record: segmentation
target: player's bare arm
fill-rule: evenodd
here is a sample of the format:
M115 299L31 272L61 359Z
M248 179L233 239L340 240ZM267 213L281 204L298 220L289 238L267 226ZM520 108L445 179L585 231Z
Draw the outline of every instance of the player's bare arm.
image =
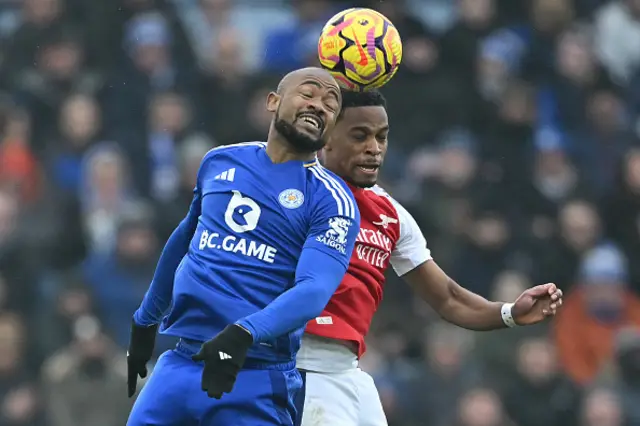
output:
M498 329L513 325L509 323L509 314L517 325L530 325L540 322L549 317L553 316L562 304L562 291L553 284L540 285L526 290L513 304L498 302L492 302L464 288L452 279L432 260L428 260L402 277L424 301L434 308L439 315L447 321L464 328L480 331Z
M380 96L371 93L359 96L348 94L338 124L324 151L326 165L341 176L354 187L370 189L389 199L398 215L393 220L399 223L399 238L391 256L391 264L399 275L403 277L427 303L431 305L445 320L465 328L476 330L491 330L508 326L534 324L554 315L562 303L562 292L553 284L546 284L528 289L513 303L492 302L467 290L449 277L433 260L421 231L413 218L406 210L375 184L388 147L389 122L384 103Z

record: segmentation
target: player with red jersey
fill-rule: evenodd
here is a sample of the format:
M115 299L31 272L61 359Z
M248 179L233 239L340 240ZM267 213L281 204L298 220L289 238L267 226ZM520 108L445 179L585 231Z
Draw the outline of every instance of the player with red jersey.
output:
M450 278L437 265L415 220L401 205L375 183L386 152L389 127L385 100L379 92L362 92L343 92L343 103L341 115L322 156L324 166L341 176L350 185L361 212L361 227L346 275L321 316L308 323L297 358L297 367L302 372L306 382L303 394L304 406L301 426L386 426L387 422L372 378L358 368L358 360L365 351L365 337L382 297L386 270L390 264L397 274L412 286L418 295L433 307L443 319L462 327L473 330L489 330L537 323L554 314L562 303L562 293L553 283L529 288L513 303L491 302L463 288Z

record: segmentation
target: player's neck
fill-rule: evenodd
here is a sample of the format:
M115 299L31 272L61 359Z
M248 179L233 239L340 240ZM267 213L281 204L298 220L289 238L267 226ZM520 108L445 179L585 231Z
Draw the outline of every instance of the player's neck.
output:
M304 153L296 152L286 140L274 132L270 132L267 142L266 153L274 164L290 161L301 161L305 162L313 160L316 156L316 152Z
M348 186L352 191L354 193L361 191L364 191L364 188L344 179Z

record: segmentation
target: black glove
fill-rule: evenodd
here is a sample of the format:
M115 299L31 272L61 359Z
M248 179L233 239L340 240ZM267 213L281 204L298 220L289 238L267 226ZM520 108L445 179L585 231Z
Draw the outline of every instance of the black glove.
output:
M127 369L128 377L127 381L128 387L128 396L131 397L136 393L137 377L144 378L147 376L147 364L150 360L152 356L154 348L158 325L146 326L148 327L138 325L132 322L131 332L129 346L127 354Z
M229 393L233 388L236 378L246 359L247 352L254 342L250 333L239 326L233 324L228 326L214 338L204 343L198 353L192 356L193 361L204 361L205 365L203 370L201 386L203 391L206 391L209 397L220 399L224 393Z

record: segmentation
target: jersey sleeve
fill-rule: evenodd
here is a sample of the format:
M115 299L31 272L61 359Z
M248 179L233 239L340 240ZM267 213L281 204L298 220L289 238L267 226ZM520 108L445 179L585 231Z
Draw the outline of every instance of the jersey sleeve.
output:
M343 183L334 187L330 186L323 193L311 215L311 224L303 250L314 249L334 258L347 267L349 263L356 239L360 229L360 213L356 202L350 190Z
M204 177L207 166L212 160L213 155L211 150L202 160L198 174L192 202L186 216L176 228L167 241L159 259L152 281L139 308L134 314L134 322L139 325L148 326L159 323L171 304L173 289L174 275L179 265L186 254L196 229L201 212L201 181Z
M391 200L397 212L400 226L400 235L397 243L391 254L390 262L394 270L398 276L402 276L409 272L428 260L432 259L431 253L427 246L427 243L418 225L412 215L397 201L390 197Z
M294 286L282 294L262 310L240 320L236 323L248 330L256 343L264 342L305 326L308 321L319 316L345 275L360 227L360 214L351 191L334 179L335 185L329 186L335 191L330 191L326 196L320 192L315 194L314 204L310 211L310 227L296 269Z

